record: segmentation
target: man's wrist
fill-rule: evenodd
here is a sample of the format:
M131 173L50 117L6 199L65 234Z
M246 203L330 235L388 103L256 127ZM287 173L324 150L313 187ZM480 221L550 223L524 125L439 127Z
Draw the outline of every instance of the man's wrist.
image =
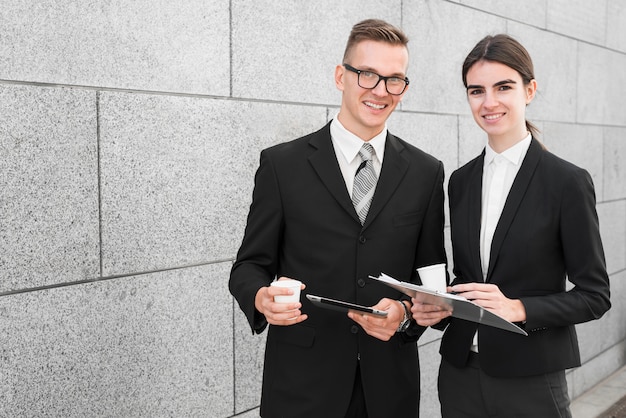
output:
M410 310L407 306L402 300L400 300L396 301L402 305L403 311L403 318L400 323L396 331L397 332L403 332L407 330L410 325L411 319L412 319Z

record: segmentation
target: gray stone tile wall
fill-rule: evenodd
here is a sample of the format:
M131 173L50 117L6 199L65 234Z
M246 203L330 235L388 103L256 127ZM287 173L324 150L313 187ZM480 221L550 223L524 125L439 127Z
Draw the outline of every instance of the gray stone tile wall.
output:
M0 297L0 326L2 338L2 367L0 417L81 417L230 416L233 410L233 362L232 303L224 282L228 276L230 262L95 282Z
M98 167L96 123L96 97L94 92L80 89L43 87L24 85L0 84L0 292L12 291L94 278L100 275L99 252L98 193L97 173Z
M612 286L613 309L600 320L577 326L584 365L567 373L571 396L578 396L626 363L623 297L626 260L626 8L620 0L603 0L592 4L584 0L466 0L273 2L232 0L173 2L26 2L8 0L0 7L0 339L0 416L137 417L258 417L265 335L254 335L227 288L228 274L242 236L261 149L315 131L336 114L341 99L332 79L353 23L374 16L401 26L410 37L409 91L388 124L391 131L444 161L446 181L452 171L479 154L486 140L469 113L459 67L470 48L485 35L506 32L519 39L533 55L540 91L528 111L550 151L589 170L595 183L601 229ZM420 340L422 416L439 416L436 386L440 332L429 329ZM449 231L446 227L446 247L452 264Z

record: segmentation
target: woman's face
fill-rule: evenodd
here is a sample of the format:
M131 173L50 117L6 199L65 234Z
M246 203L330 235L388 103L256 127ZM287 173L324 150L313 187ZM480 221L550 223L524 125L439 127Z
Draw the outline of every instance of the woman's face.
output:
M475 121L488 135L490 145L498 152L497 148L504 149L515 144L527 136L527 131L525 123L525 113L526 105L530 103L534 97L536 90L536 83L534 79L525 86L519 72L501 63L490 61L478 61L469 70L466 76L468 101Z

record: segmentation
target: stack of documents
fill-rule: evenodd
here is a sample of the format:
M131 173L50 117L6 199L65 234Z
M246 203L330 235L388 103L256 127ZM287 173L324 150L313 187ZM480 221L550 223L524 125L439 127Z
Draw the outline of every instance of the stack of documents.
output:
M378 277L370 276L371 279L379 281L415 299L421 303L440 306L446 310L452 311L452 316L458 318L479 323L481 324L495 327L527 336L528 334L521 328L498 315L491 312L463 297L453 294L441 292L411 283L399 281L383 273Z

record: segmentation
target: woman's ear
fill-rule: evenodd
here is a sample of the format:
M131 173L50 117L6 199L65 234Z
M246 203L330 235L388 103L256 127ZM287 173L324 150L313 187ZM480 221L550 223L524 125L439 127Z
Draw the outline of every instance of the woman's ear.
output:
M526 90L527 97L526 101L526 105L530 104L530 102L534 99L537 89L537 83L535 79L533 79L525 86Z

